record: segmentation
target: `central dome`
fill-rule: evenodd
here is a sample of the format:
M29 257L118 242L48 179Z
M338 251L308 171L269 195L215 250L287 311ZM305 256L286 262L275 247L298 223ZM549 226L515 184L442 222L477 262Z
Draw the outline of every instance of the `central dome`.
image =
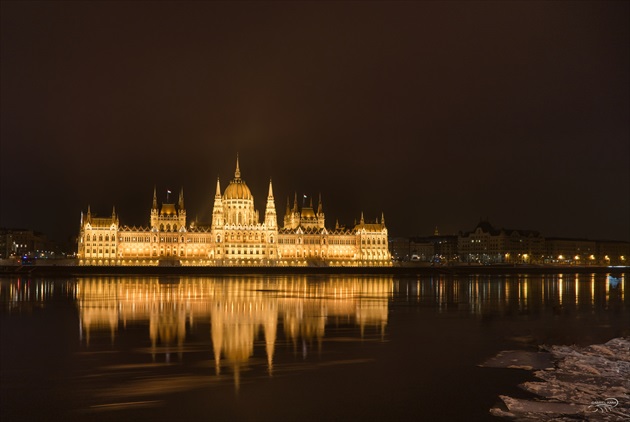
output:
M246 184L241 178L236 178L232 180L224 192L223 199L245 199L249 200L253 199L250 190Z
M253 200L253 198L250 190L244 181L240 178L240 171L238 157L237 155L236 169L235 173L235 177L230 183L224 192L223 199L242 199Z

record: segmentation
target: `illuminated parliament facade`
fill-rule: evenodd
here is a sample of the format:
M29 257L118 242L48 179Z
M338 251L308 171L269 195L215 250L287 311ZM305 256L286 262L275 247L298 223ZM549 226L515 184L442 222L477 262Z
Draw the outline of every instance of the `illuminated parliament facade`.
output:
M150 214L150 225L143 227L121 226L114 208L111 217L102 218L92 215L89 205L86 214L82 213L78 246L79 265L154 266L349 266L391 266L391 257L388 246L388 235L383 216L372 223L367 223L361 214L360 222L352 228L336 227L332 229L326 228L321 196L316 211L312 205L299 207L296 194L292 207L288 200L282 227L278 223L272 184L270 180L264 217L261 223L251 192L241 175L237 158L235 176L222 194L218 178L210 226L188 224L182 189L176 202L167 201L159 206L155 189Z

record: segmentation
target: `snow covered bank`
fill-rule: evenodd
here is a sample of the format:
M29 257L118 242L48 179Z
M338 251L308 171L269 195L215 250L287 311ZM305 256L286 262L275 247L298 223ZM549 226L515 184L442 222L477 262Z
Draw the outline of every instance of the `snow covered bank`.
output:
M542 346L540 353L516 351L504 351L480 366L489 367L516 368L530 370L535 370L534 375L542 381L522 383L521 388L540 397L539 399L522 399L505 396L500 396L508 410L497 407L490 410L491 414L519 421L573 421L578 420L611 421L630 420L630 336L611 340L604 344L583 347L575 346Z

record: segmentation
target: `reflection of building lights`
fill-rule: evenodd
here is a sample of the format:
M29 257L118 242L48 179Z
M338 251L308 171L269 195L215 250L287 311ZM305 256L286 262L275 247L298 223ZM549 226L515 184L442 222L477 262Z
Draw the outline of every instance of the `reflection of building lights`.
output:
M622 255L620 258L622 261L625 261L625 256Z
M559 260L563 260L564 259L563 255L559 255L558 258Z
M577 255L573 258L576 260L580 260L580 256L578 255Z
M607 261L610 261L610 259L608 255L607 255L603 258Z
M594 255L590 255L589 258L590 260L594 260L595 259Z

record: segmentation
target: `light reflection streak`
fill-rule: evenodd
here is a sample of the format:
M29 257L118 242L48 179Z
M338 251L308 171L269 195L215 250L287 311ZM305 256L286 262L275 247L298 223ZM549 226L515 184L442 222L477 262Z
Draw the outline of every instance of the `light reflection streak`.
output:
M429 301L435 304L437 311L441 313L452 311L452 305L466 303L469 314L480 315L496 312L510 312L514 307L523 313L534 313L551 306L556 313L569 312L576 307L593 311L598 307L606 308L613 302L623 301L625 297L626 279L625 275L620 275L613 291L606 275L602 274L594 277L590 275L577 276L574 282L567 284L565 278L560 275L545 276L540 278L531 277L506 276L505 280L497 280L495 276L470 277L465 287L460 286L465 280L449 277L415 280L416 288L408 294L416 292L417 298L413 301L421 304ZM589 282L589 289L584 282Z

